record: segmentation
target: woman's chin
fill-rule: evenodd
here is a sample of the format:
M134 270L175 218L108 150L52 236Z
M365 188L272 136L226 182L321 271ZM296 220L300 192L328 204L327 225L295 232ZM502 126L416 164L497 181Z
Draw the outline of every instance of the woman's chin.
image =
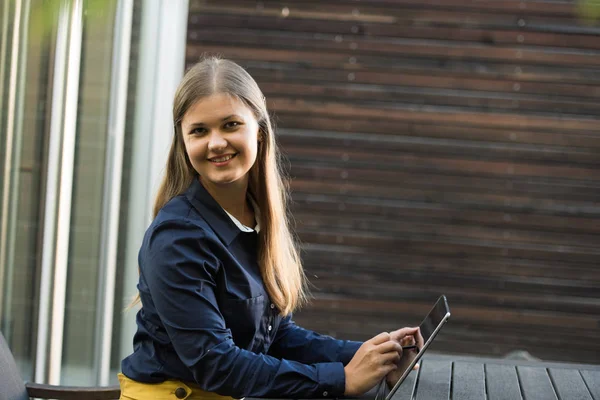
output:
M224 186L231 185L237 183L242 183L244 176L245 175L239 176L232 174L210 174L206 175L203 175L202 180L205 181L209 181L211 185L220 186Z

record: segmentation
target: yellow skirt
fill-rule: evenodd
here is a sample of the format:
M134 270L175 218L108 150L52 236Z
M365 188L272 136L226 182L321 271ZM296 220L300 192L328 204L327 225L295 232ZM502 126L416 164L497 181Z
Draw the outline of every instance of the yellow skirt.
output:
M131 400L179 400L183 399L192 400L233 400L233 398L216 394L211 392L207 392L201 389L197 385L175 380L168 380L161 383L153 384L138 382L127 377L119 372L118 377L120 383L121 393L120 399Z

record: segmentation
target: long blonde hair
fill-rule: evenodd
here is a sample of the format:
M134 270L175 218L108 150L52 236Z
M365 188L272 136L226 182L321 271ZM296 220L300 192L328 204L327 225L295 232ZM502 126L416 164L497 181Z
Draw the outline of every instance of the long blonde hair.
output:
M197 176L188 158L183 140L181 121L188 109L198 100L216 93L226 93L239 99L253 111L258 122L260 142L256 161L250 172L248 189L258 204L260 215L260 223L258 260L264 284L272 302L277 306L283 316L288 314L306 302L307 296L306 279L295 240L290 230L287 209L289 198L289 190L283 179L283 174L280 164L280 154L275 138L265 99L255 80L239 65L229 60L211 57L204 59L190 68L183 78L175 94L173 109L174 133L166 167L166 171L154 203L153 213L155 217L163 206L174 197L183 193Z

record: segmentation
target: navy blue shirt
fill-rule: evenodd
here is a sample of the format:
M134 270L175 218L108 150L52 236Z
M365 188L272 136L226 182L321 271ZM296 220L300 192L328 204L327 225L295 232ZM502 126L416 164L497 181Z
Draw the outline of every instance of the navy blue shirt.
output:
M298 327L289 315L284 317L270 300L263 283L257 261L258 233L242 232L204 188L197 178L186 192L174 198L163 207L146 232L139 254L140 277L138 287L143 306L137 314L137 331L134 337L134 352L122 361L122 372L128 377L139 382L156 383L169 379L195 382L207 391L234 397L288 397L317 398L342 396L345 389L344 367L351 359L362 343L338 340Z

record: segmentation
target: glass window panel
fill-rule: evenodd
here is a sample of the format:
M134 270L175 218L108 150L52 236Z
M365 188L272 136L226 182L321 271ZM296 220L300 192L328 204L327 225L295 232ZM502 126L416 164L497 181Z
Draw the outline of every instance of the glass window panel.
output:
M5 46L0 48L0 173L3 173L7 151L7 125L9 80L12 57L25 56L19 70L24 82L18 93L22 110L14 115L18 118L16 148L18 152L8 170L16 171L7 193L3 193L0 184L0 199L13 192L14 216L9 237L4 240L12 255L10 265L0 264L0 329L5 336L21 370L24 379L33 381L35 365L40 278L49 132L59 2L43 2L23 0L22 4L29 4L30 11L24 23L28 38L18 54L12 54L12 40L16 2L4 2L0 7L0 45L4 40ZM114 28L117 0L86 0L84 4L84 13L76 145L73 169L73 185L62 363L62 385L95 385L97 377L95 348L98 337L98 290L101 278L100 253L102 243L105 159L106 154ZM135 95L141 0L135 0L132 51L129 82L122 198L126 205L131 181L129 176ZM123 281L117 277L115 316L113 359L111 367L115 373L120 369L119 332L123 305ZM123 256L126 244L127 207L121 207L118 272L123 266ZM1 285L6 282L10 290Z
M84 12L76 144L75 154L68 268L61 383L67 385L96 385L95 348L98 328L96 323L98 292L101 270L100 261L101 241L103 225L103 194L109 108L113 39L116 8L116 1L99 1L84 1Z
M57 14L46 11L44 15L39 2L32 2L28 13L24 9L22 44L17 55L11 53L12 27L15 21L14 9L6 16L9 36L3 58L0 62L5 66L2 86L2 110L0 146L3 150L1 160L4 166L6 146L6 123L8 116L9 69L14 57L25 57L19 68L23 83L17 92L16 111L12 116L16 122L14 155L12 168L16 168L16 179L11 182L10 193L2 193L2 196L13 194L16 198L15 205L16 214L14 227L8 231L7 248L12 255L0 271L5 285L3 307L0 311L1 329L21 370L22 377L29 381L33 377L37 328L38 306L39 269L41 258L42 207L43 203L45 179L45 157L47 142L47 107L51 95L50 75L55 34L54 30Z

